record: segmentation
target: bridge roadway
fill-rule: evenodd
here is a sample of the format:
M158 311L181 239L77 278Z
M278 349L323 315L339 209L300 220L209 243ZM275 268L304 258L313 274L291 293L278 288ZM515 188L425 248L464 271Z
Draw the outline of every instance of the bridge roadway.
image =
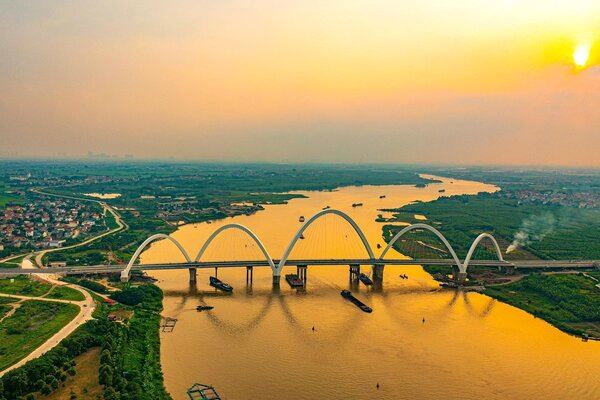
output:
M285 266L323 266L356 265L435 265L456 266L456 262L451 259L300 259L296 260L287 260ZM506 267L518 269L532 269L551 268L558 269L567 268L586 269L600 266L600 260L522 260L518 261L480 260L471 260L470 265L475 266ZM151 264L138 264L133 266L132 270L170 270L196 268L201 269L247 267L268 267L269 263L265 260L243 260L241 261L212 261ZM125 270L126 264L117 264L113 265L74 266L64 267L55 267L36 269L10 268L0 268L0 275L34 274L83 274L106 273L117 273ZM273 263L278 264L280 260L274 259Z

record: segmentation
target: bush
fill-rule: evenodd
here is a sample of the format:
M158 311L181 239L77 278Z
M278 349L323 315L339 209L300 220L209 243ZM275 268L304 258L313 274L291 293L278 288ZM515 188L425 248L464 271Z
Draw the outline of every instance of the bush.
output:
M162 306L162 292L157 286L145 284L147 285L133 286L119 292L111 294L110 298L124 304L132 306L141 305L145 308L154 309L160 309Z
M91 280L85 279L83 279L78 282L79 285L89 289L95 292L104 294L108 292L107 288L103 285L97 282Z

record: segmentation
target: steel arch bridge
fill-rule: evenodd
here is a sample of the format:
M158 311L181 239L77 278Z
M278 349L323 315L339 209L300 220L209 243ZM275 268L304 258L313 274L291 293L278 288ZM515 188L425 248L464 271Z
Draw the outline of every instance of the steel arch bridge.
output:
M303 223L290 241L280 259L273 258L258 236L248 227L234 223L224 225L215 230L202 245L195 258L192 259L182 244L174 237L163 234L156 234L149 237L138 247L127 264L121 265L71 266L36 269L10 268L0 268L0 275L31 274L75 274L120 273L122 281L128 281L132 270L155 270L186 269L190 270L190 280L195 280L196 269L242 267L270 267L274 283L278 283L284 266L296 266L300 269L309 266L331 266L350 265L352 269L361 265L372 265L374 278L381 279L385 265L441 265L451 267L453 277L460 282L466 278L467 271L470 266L489 266L509 269L570 268L588 269L593 268L600 268L600 260L539 260L509 261L505 260L497 240L490 233L482 233L473 240L464 260L460 259L449 241L439 230L429 224L417 223L404 227L394 235L380 254L376 256L359 225L348 215L339 210L327 209L318 212ZM350 226L360 241L365 253L365 258L311 259L289 259L290 255L305 231L310 225L328 215L335 216ZM262 255L262 260L210 261L203 260L203 256L214 240L227 230L237 230L248 236L258 247ZM428 232L436 237L443 245L450 258L434 259L387 258L386 256L395 243L408 233L415 230ZM135 264L139 257L149 244L161 240L169 240L185 258L185 262L178 262L158 264ZM493 260L477 260L473 258L477 248L481 245L482 241L490 242L497 258Z
M497 262L503 263L504 259L497 241L491 234L483 233L474 240L464 261L460 260L452 246L439 230L427 224L419 223L407 226L393 236L380 255L376 256L365 235L357 223L347 214L342 211L334 209L327 209L318 212L303 223L286 247L281 259L277 260L272 258L260 239L251 229L240 224L233 223L224 225L214 231L203 244L193 261L180 243L172 237L162 234L153 235L144 241L137 249L121 273L121 280L128 281L131 271L143 250L152 242L166 239L170 240L178 249L185 258L190 268L203 267L202 257L211 244L219 235L228 230L238 230L244 233L254 241L260 250L264 258L264 263L270 267L274 277L279 277L298 241L309 226L318 220L328 215L333 215L338 217L349 224L360 240L368 258L362 259L304 260L308 265L327 265L362 264L380 265L391 264L407 264L430 263L434 260L385 260L385 256L397 241L406 234L415 230L425 230L434 234L445 246L452 258L448 260L435 262L456 267L460 276L466 276L467 269L477 248L483 239L487 239L493 243L498 258ZM253 260L234 261L232 266L244 266L260 264ZM218 265L226 264L217 262L211 264ZM296 260L295 265L302 265Z

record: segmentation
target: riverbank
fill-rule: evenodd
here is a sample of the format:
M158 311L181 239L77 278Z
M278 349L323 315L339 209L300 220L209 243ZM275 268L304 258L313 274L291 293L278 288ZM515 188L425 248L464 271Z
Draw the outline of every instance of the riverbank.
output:
M595 282L582 274L530 274L515 282L507 284L487 286L484 294L524 310L537 317L543 319L564 332L580 336L588 336L592 338L600 338L600 290L595 286Z
M600 247L589 245L600 240L599 232L600 214L597 210L531 202L526 204L511 198L503 188L502 192L492 194L484 193L473 196L457 196L443 197L435 201L414 203L391 210L393 217L385 219L383 236L387 243L395 232L406 224L420 222L416 215L425 215L429 224L439 229L452 245L459 257L463 260L472 241L480 232L492 233L499 243L501 249L505 249L512 243L514 235L526 226L530 235L536 235L537 240L530 240L504 257L510 259L596 259L600 257ZM574 335L600 337L600 291L595 282L582 274L533 274L522 276L507 275L491 268L469 267L468 280L486 286L484 294L526 311L539 318L543 319L564 332ZM447 258L448 254L437 238L427 232L416 232L394 246L396 250L410 257L435 258ZM472 258L493 259L497 257L493 247L484 241ZM446 280L449 273L448 267L424 266L424 270L441 282Z
M126 286L114 297L129 304L121 304L109 305L96 295L98 306L94 314L94 319L82 325L50 351L28 362L21 367L7 372L1 379L0 398L14 399L34 395L51 396L68 377L70 386L80 387L77 373L80 369L77 365L77 360L86 360L87 357L77 357L101 347L100 364L95 377L100 380L104 399L129 398L155 400L172 400L164 388L159 355L160 351L159 328L162 297L162 291L154 285ZM84 385L89 385L89 370L83 378Z

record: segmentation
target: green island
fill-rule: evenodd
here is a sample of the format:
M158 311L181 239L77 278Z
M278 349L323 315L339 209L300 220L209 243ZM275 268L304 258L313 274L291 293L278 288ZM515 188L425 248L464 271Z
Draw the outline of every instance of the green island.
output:
M600 189L600 178L596 172L577 171L572 174L534 171L529 173L478 169L471 171L459 170L445 172L446 176L489 182L499 186L501 190L495 193L481 193L475 196L444 196L434 201L413 203L391 210L392 218L379 218L383 224L383 237L387 241L407 223L425 222L437 228L450 242L460 258L464 259L471 243L478 234L484 232L491 233L497 240L503 252L513 243L517 232L523 232L524 238L517 248L505 255L506 260L529 259L600 259L600 247L589 243L600 243L600 211L598 204ZM470 283L485 286L485 294L527 311L568 333L600 338L600 290L597 271L584 274L566 271L562 274L555 274L541 270L530 274L518 270L516 275L508 276L493 268L469 267L468 276ZM393 245L397 250L411 257L432 258L448 258L447 251L436 236L425 230L415 230ZM482 241L473 258L492 259L497 258L491 242ZM447 280L449 271L446 267L428 265L423 267L438 280ZM417 219L415 215L423 215L427 220ZM430 172L442 175L442 171L434 170Z

